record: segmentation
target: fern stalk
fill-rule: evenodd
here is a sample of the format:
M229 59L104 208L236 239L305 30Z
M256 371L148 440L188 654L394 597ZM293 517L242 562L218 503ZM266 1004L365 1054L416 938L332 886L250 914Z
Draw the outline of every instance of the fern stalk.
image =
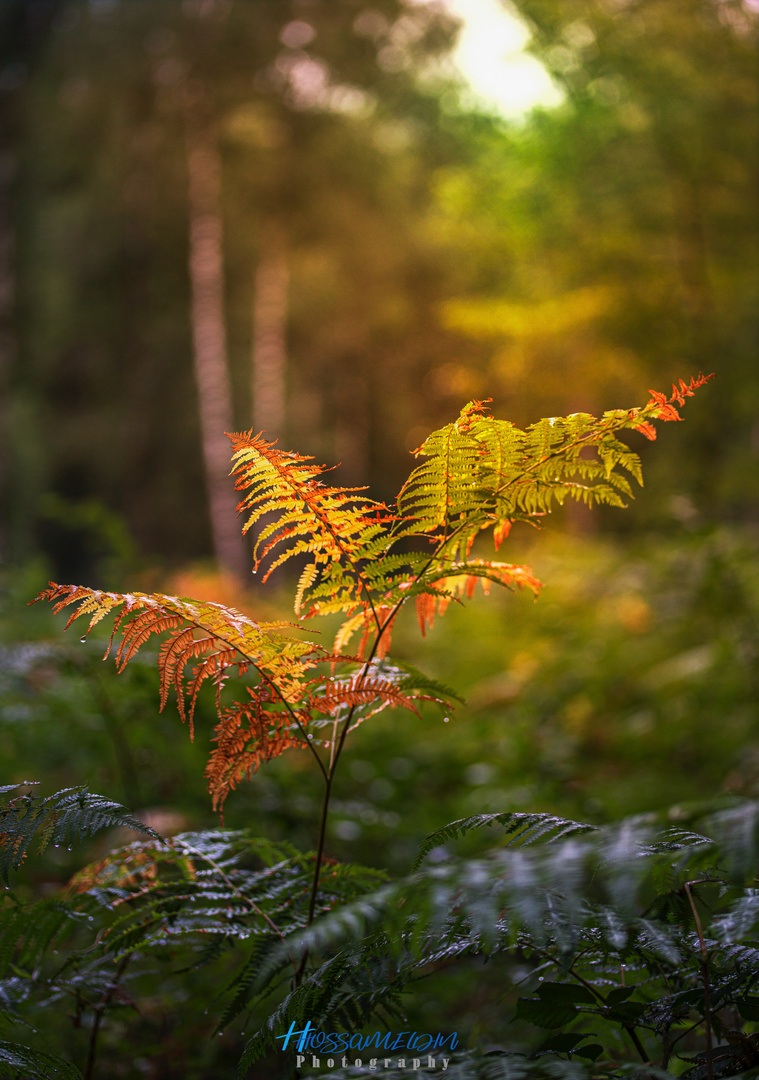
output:
M89 1041L87 1061L83 1075L83 1080L91 1080L97 1056L97 1045L100 1028L104 1014L119 986L122 977L133 955L130 953L123 956L118 965L112 981L103 994L100 1001L94 1008L94 1019Z
M704 998L705 1058L707 1080L713 1080L712 1014L711 1003L711 991L708 967L708 952L706 948L702 927L691 889L695 885L701 883L696 881L689 881L684 883L683 888L692 913L699 941L701 956L700 967Z

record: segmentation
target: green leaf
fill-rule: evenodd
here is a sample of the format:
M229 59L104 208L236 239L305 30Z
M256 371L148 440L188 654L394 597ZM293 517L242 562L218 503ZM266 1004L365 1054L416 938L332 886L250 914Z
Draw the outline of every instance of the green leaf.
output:
M143 832L155 838L161 839L154 830L136 819L121 805L81 787L62 789L48 797L28 794L18 797L0 807L0 876L6 885L9 881L9 872L21 865L36 836L41 853L50 842L65 845L89 837L102 829L120 826Z
M567 1053L574 1050L575 1047L591 1034L587 1032L582 1032L578 1033L561 1033L551 1036L542 1043L530 1056L535 1057L547 1052Z
M538 998L520 998L517 1003L517 1009L514 1019L523 1020L541 1027L553 1028L560 1027L572 1022L578 1014L578 1009L573 1005L566 1003L555 1003Z
M519 846L532 843L557 841L571 835L598 831L595 826L582 823L548 814L511 812L501 813L479 814L454 821L436 830L427 836L420 847L414 862L414 869L418 868L425 857L432 849L448 840L455 839L473 830L487 826L499 825L503 827L508 835L507 846Z
M737 1008L744 1020L753 1021L759 1020L759 997L749 997L736 1001Z
M574 1051L573 1050L574 1055L594 1061L604 1052L603 1046L597 1043L591 1043L583 1046Z
M635 991L636 987L632 986L633 987L621 987L611 990L606 997L606 1002L608 1006L615 1006L627 1000Z
M538 989L540 999L552 1004L597 1004L597 999L587 987L580 985L552 982L542 982Z

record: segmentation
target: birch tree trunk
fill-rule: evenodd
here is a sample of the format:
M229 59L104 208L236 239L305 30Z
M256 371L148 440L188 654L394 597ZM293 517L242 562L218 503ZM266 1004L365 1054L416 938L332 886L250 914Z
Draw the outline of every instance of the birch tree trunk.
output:
M227 363L226 333L224 316L220 157L217 132L208 116L202 88L195 86L186 99L186 131L189 215L189 255L195 376L197 385L202 442L214 551L220 568L239 577L245 573L244 550L235 511L237 502L230 476L230 444L224 433L233 430L232 398Z
M255 432L264 430L270 439L280 436L285 419L286 401L285 381L286 373L286 328L288 304L289 272L286 231L282 222L270 217L264 223L261 230L259 257L254 283L251 379L252 421Z

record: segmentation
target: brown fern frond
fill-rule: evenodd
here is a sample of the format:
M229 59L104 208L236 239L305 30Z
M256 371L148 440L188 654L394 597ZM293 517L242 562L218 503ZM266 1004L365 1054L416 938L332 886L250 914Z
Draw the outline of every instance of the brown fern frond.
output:
M179 711L184 722L184 689L182 681L188 647L196 651L201 644L194 638L195 628L181 625L162 643L159 652L160 689L160 707L162 712L168 699L170 687L173 685L176 691ZM204 641L207 645L212 639L205 637Z
M290 714L274 709L265 691L259 694L249 687L251 701L237 704L221 713L213 738L216 745L210 756L206 769L206 775L214 809L221 809L229 793L245 775L249 779L262 763L280 755L288 749L306 746L305 741L299 734L293 734Z
M118 671L123 671L127 664L152 635L179 628L182 623L181 617L176 614L152 608L146 611L141 611L129 619L123 621L122 640L117 651L116 662ZM115 629L122 629L122 620L119 620Z
M368 678L360 672L348 680L325 680L323 693L311 693L309 700L310 706L317 711L330 714L343 705L353 706L370 705L376 701L381 702L383 708L389 706L407 709L419 715L412 698L405 694L391 680L380 678Z
M209 678L215 685L217 708L220 708L220 696L225 680L228 669L235 666L238 668L238 675L242 675L247 671L248 665L239 661L239 655L235 649L223 647L212 652L199 664L192 671L186 690L186 695L190 705L190 717L192 718L198 693L203 683Z
M186 698L189 702L190 738L194 738L194 714L197 694L203 679L198 680L194 669L192 679L192 693L189 687L185 690L185 668L192 661L203 656L218 645L217 639L211 636L195 637L197 630L195 626L179 628L163 643L159 651L160 693L160 710L164 709L171 687L175 690L178 710L183 723L187 717ZM205 665L199 665L202 671ZM213 673L209 671L208 678Z

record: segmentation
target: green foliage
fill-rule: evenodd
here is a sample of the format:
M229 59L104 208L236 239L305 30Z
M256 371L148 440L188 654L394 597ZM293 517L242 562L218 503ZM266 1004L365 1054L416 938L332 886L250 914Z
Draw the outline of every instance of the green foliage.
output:
M64 899L39 900L30 904L11 893L0 908L0 1018L8 1024L22 1021L19 1009L35 996L59 993L67 979L52 983L40 975L42 967L49 962L53 947L71 935L72 928L91 918ZM8 890L10 871L17 869L25 859L34 840L38 840L37 853L41 854L49 844L70 844L84 839L101 830L119 826L156 836L154 830L140 822L118 804L82 789L68 789L47 797L21 794L7 800L0 808L0 872ZM76 1067L57 1055L22 1044L0 1041L0 1066L6 1074L18 1075L18 1070L24 1070L24 1075L55 1080L77 1080L82 1075ZM0 793L6 795L24 785L5 785Z
M516 1075L541 1075L543 1060L592 1060L603 1075L615 1075L631 1051L663 1071L681 1054L678 1043L695 1033L710 1047L710 1029L721 1044L695 1055L689 1077L703 1076L703 1061L710 1056L720 1075L735 1075L754 1063L756 1037L740 1033L742 1020L755 1018L759 972L759 905L754 884L758 839L759 804L747 802L712 813L694 812L691 822L700 832L638 818L568 839L557 839L569 823L548 815L530 815L543 834L529 851L508 846L509 834L525 828L525 815L501 815L508 842L475 860L450 857L320 920L294 938L300 947L329 956L275 1012L275 1023L262 1029L249 1043L243 1062L252 1062L293 1021L325 1027L341 1015L340 991L362 1006L361 1025L395 999L404 986L448 963L483 954L496 963L514 955L527 963L533 994L518 998L511 1020L514 1025L553 1033L531 1035L528 1046L488 1071L487 1058L461 1059L461 1077ZM483 823L453 823L446 831L462 833ZM353 1072L339 1070L330 1076L351 1076Z

